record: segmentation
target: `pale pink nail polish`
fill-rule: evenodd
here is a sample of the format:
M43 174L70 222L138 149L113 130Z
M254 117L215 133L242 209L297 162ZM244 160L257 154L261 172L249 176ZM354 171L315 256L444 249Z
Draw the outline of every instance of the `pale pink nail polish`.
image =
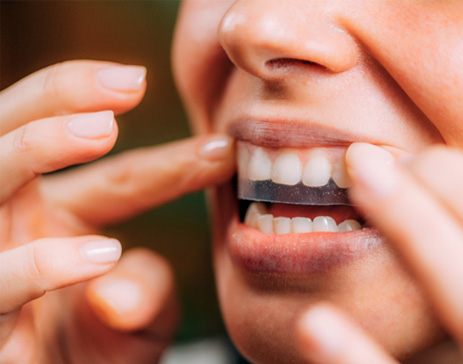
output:
M68 130L76 137L92 139L107 137L112 134L114 127L114 113L111 111L104 111L100 112L75 115L67 124Z
M110 264L116 262L120 258L121 254L121 245L119 241L115 239L103 239L99 240L90 241L81 246L80 250L83 258L91 263L98 264Z
M203 143L200 148L200 155L205 158L211 160L218 160L226 158L230 152L232 145L232 139L226 136L215 136L217 137L212 137Z
M116 278L112 277L108 277L99 282L95 288L96 293L105 303L105 305L110 307L114 311L120 315L131 313L137 309L143 301L142 296L143 298L142 290L139 284L131 280L120 277Z
M106 88L117 91L136 91L141 89L145 81L146 73L146 68L141 66L122 66L112 66L100 69L97 74L97 77L101 85Z

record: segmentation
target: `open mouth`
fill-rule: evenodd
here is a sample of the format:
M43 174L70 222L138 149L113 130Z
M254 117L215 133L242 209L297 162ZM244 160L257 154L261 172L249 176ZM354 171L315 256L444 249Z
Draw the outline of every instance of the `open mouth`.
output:
M347 232L361 229L364 224L364 220L351 204L348 198L347 190L349 183L344 161L345 148L337 147L331 148L321 147L305 149L272 149L255 146L249 143L240 141L237 146L238 154L238 163L237 192L240 210L240 221L249 227L256 229L265 234L280 234L323 232Z
M383 240L376 230L369 227L365 220L350 202L348 196L349 181L344 160L346 146L324 146L281 148L264 147L245 141L238 141L237 146L238 171L235 181L235 192L238 206L238 216L230 221L228 236L228 250L233 260L247 271L261 273L301 275L323 271L350 261L379 245Z

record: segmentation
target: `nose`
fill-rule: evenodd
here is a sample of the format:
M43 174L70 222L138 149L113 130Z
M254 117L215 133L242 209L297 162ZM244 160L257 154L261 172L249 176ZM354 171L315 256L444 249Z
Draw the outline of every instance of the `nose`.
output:
M218 30L219 41L230 59L236 66L264 80L277 80L288 76L288 72L298 69L303 65L317 66L334 73L344 72L352 68L357 64L360 57L359 47L353 38L336 21L336 14L331 7L326 6L326 2L317 0L236 0L223 17Z

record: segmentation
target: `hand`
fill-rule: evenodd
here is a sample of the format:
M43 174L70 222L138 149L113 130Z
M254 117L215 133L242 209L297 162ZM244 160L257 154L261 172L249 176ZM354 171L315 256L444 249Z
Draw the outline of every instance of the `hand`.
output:
M142 249L129 250L119 261L121 249L118 241L94 234L101 226L121 220L186 193L228 179L233 171L232 144L226 137L195 138L158 147L135 150L66 172L45 176L41 174L100 158L112 148L117 138L117 127L113 112L119 113L129 110L139 103L145 91L144 69L140 67L126 67L108 62L74 61L51 66L24 79L0 93L0 354L0 363L71 363L151 363L158 358L172 336L177 320L173 275L167 262L155 253Z
M459 166L463 166L463 152L459 149L441 146L432 147L414 157L406 156L406 163L400 163L387 149L361 143L350 146L346 158L354 184L350 195L363 212L382 233L399 253L426 292L440 322L458 345L463 346L463 266L460 261L463 254L463 193L461 187L463 172ZM325 304L309 309L299 323L299 332L303 349L309 358L317 363L391 363L395 362L354 323L337 309Z

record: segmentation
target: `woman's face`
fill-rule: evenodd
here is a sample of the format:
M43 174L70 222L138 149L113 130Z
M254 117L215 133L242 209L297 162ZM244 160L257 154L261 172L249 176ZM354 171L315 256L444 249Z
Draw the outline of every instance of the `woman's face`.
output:
M343 152L351 142L362 141L387 146L396 151L416 152L433 143L460 145L463 139L462 125L453 120L440 120L439 113L446 103L461 102L461 97L455 97L454 88L450 78L452 72L462 72L454 58L461 50L462 10L458 1L430 1L344 0L322 1L300 0L186 0L183 4L178 24L173 54L176 79L196 133L228 132L240 142L238 178L253 186L271 180L284 188L283 196L302 187L323 185L331 177L341 188L346 186L342 160ZM351 207L327 206L298 206L294 204L269 203L264 211L249 213L245 222L239 211L249 205L238 200L235 184L231 181L210 193L214 224L214 263L220 302L229 333L241 352L252 361L261 363L300 362L293 332L296 316L313 301L329 300L348 312L394 355L404 358L438 341L442 334L419 289L380 235L369 227L349 232L306 232L311 230L334 230L332 217L338 225L346 219L363 220Z

